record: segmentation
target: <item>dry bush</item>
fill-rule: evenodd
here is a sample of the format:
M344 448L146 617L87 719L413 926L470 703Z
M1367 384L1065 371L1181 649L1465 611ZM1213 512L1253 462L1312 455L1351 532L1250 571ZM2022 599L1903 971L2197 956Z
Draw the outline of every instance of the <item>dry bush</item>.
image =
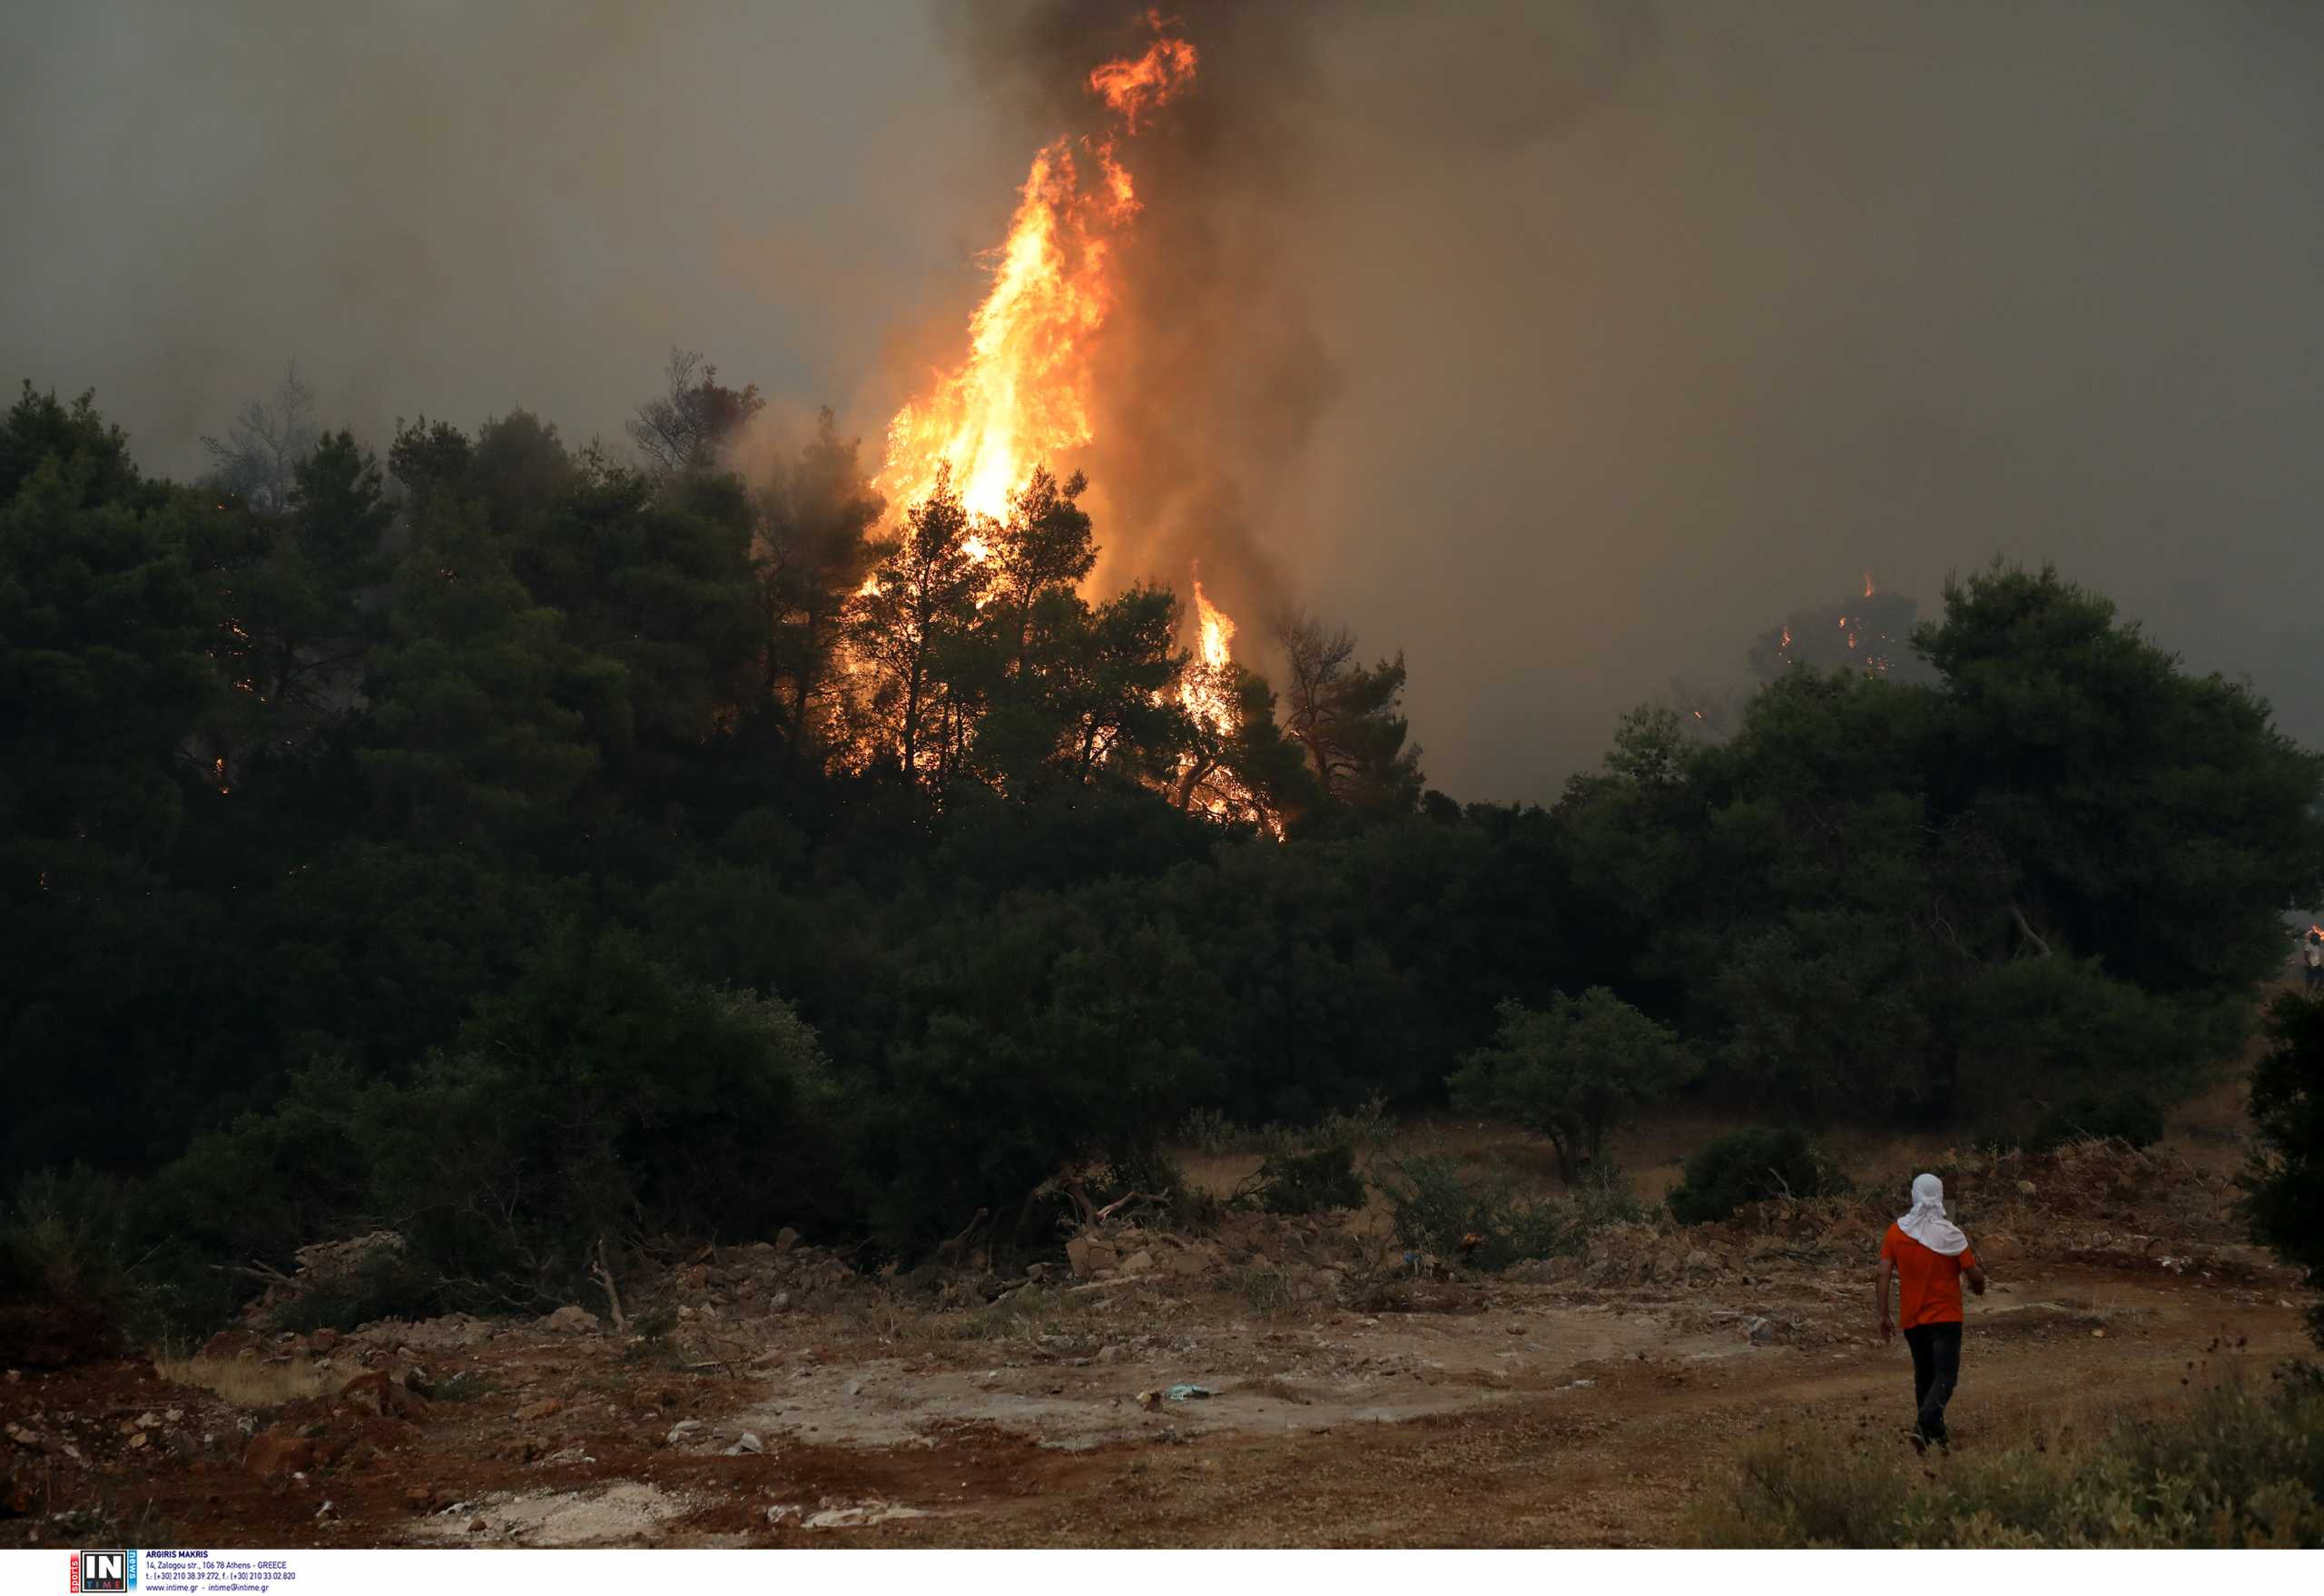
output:
M158 1356L153 1361L156 1376L167 1382L205 1390L235 1406L258 1411L329 1394L335 1373L300 1358L280 1363L239 1359L177 1358Z

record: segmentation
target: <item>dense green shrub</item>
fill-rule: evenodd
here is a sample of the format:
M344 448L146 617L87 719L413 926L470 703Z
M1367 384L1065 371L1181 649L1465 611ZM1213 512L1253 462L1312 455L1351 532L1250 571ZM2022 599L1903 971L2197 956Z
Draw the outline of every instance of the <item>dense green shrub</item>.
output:
M1425 1153L1391 1161L1377 1185L1389 1204L1393 1235L1407 1249L1496 1272L1519 1262L1578 1252L1596 1224L1638 1217L1639 1209L1610 1182L1600 1180L1572 1201L1527 1200L1515 1197L1505 1177L1464 1177L1455 1158Z
M462 1305L467 1296L434 1271L414 1261L400 1250L383 1248L366 1256L353 1269L314 1284L277 1305L269 1317L276 1328L309 1334L320 1328L349 1329L380 1319L420 1320Z
M14 1366L52 1366L96 1355L114 1345L124 1333L151 1328L152 1306L131 1266L127 1232L128 1205L120 1183L77 1167L68 1171L35 1173L21 1180L0 1212L0 1361Z
M1605 1137L1645 1104L1666 1098L1695 1073L1670 1030L1603 988L1591 988L1578 999L1561 995L1542 1012L1505 1001L1498 1008L1499 1025L1492 1044L1472 1053L1448 1082L1455 1108L1509 1118L1551 1141L1569 1185L1601 1156Z
M153 1225L198 1251L288 1268L300 1242L391 1227L409 1243L400 1260L286 1310L319 1323L447 1307L527 1309L571 1297L600 1236L615 1246L644 1235L764 1236L826 1204L836 1183L833 1088L812 1034L781 1003L686 982L655 961L629 933L568 930L535 961L512 989L481 1007L449 1049L434 1057L409 1085L363 1079L341 1065L323 1064L300 1076L279 1108L206 1136L153 1180Z
M1930 1470L1893 1439L1866 1433L1790 1433L1746 1450L1730 1478L1707 1493L1690 1516L1692 1537L1715 1547L2210 1548L2324 1548L2324 1383L2314 1369L2294 1368L2269 1390L2231 1383L2209 1391L2182 1414L2121 1422L2093 1442L2052 1435L1955 1455Z
M2046 1151L2077 1139L2112 1138L2143 1149L2162 1138L2164 1125L2162 1110L2143 1093L2127 1092L2105 1096L2081 1097L2053 1108L2036 1125L2026 1144L2036 1150Z
M2289 992L2279 997L2270 1010L2270 1047L2252 1072L2251 1110L2260 1145L2244 1178L2253 1236L2306 1271L2310 1288L2324 1288L2324 1001ZM2310 1309L2310 1325L2320 1345L2324 1343L2324 1303Z
M1367 1197L1364 1182L1354 1167L1354 1148L1346 1141L1334 1141L1304 1153L1275 1154L1263 1160L1256 1177L1259 1205L1268 1213L1305 1215L1330 1209L1352 1209L1363 1207Z
M1749 1128L1723 1135L1700 1148L1687 1160L1682 1182L1669 1192L1667 1202L1673 1217L1685 1225L1725 1220L1747 1204L1783 1196L1817 1196L1846 1191L1848 1184L1840 1170L1816 1148L1805 1131L1796 1127Z

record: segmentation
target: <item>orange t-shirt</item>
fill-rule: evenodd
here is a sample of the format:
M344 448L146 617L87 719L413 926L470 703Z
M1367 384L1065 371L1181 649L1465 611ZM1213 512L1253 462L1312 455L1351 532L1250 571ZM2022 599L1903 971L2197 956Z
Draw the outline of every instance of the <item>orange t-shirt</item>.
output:
M1973 1250L1966 1248L1956 1256L1939 1254L1905 1234L1898 1224L1892 1223L1884 1237L1879 1256L1896 1263L1901 1291L1901 1327L1909 1328L1923 1325L1964 1322L1960 1278L1965 1269L1980 1267Z

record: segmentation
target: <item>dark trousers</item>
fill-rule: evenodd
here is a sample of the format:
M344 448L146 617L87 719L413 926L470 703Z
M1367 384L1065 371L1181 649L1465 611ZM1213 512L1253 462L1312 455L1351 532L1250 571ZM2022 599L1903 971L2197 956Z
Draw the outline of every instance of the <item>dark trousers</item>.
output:
M1904 1332L1913 1359L1917 1434L1925 1440L1945 1443L1945 1409L1958 1382L1963 1325L1959 1321L1911 1326Z

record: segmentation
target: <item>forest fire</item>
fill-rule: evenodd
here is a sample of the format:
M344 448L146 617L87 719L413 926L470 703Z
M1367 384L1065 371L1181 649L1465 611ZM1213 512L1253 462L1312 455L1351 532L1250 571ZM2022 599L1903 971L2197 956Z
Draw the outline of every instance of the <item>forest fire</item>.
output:
M1118 264L1143 204L1118 152L1159 109L1183 95L1194 82L1198 53L1157 11L1144 19L1155 36L1142 54L1104 62L1088 73L1083 85L1108 108L1106 129L1055 140L1034 155L1003 243L992 253L993 283L970 319L967 355L956 369L934 373L927 389L898 411L888 428L882 467L874 482L899 527L943 484L956 494L969 524L960 549L980 566L993 557L989 523L1006 520L1019 494L1038 469L1062 469L1069 454L1091 443L1100 337L1123 291ZM1236 626L1195 581L1196 648L1174 695L1213 751L1187 754L1173 773L1178 804L1223 817L1267 817L1221 763L1219 752L1237 731L1242 714L1231 650Z
M1193 79L1197 55L1191 43L1167 36L1159 15L1148 15L1158 36L1142 57L1108 62L1091 72L1088 84L1115 114L1117 133L1056 141L1036 153L995 265L994 284L970 320L970 350L963 363L900 410L890 425L878 488L894 507L924 500L946 467L970 514L998 517L1033 469L1091 441L1091 348L1119 292L1111 264L1140 208L1132 179L1117 157L1116 137L1134 136L1142 115L1177 96Z

